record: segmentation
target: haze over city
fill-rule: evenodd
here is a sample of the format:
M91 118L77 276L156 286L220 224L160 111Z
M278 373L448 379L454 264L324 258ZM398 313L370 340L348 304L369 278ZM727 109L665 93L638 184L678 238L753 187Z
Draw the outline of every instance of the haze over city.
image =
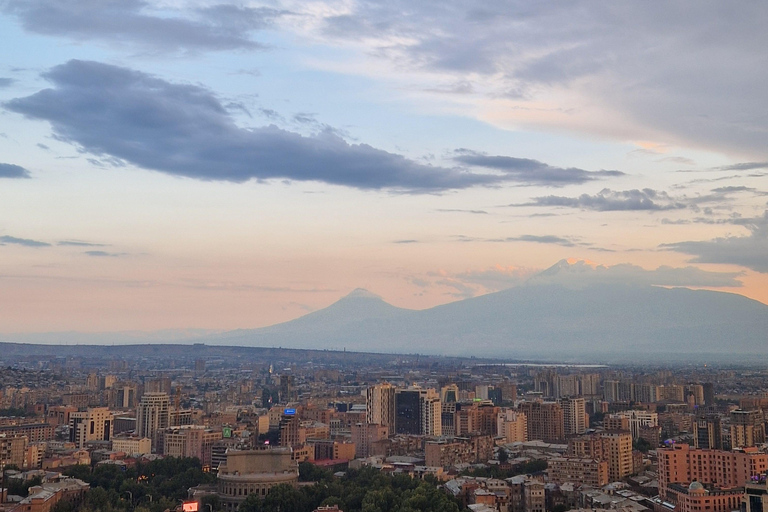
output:
M623 283L727 291L768 304L768 217L766 206L768 72L765 4L576 2L563 5L535 2L511 2L477 5L458 2L279 1L226 3L218 1L112 2L6 0L0 3L0 259L0 333L182 329L228 330L266 327L327 307L356 288L365 288L396 307L420 310L521 285L564 259L583 271L582 276Z

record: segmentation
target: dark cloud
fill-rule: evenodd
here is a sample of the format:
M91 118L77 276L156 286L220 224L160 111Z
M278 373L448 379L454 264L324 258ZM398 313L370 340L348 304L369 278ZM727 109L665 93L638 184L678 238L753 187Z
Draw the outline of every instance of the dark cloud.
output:
M436 211L443 213L459 213L484 214L488 214L488 212L484 210L461 209L437 209Z
M5 103L6 108L30 118L49 121L57 138L79 145L81 149L111 162L125 162L174 175L206 180L244 182L249 180L279 178L304 181L316 181L365 189L390 189L418 192L429 192L500 183L511 179L504 175L471 173L460 169L442 168L419 164L402 156L377 149L365 144L350 144L335 133L324 131L312 136L304 136L272 126L250 129L238 127L215 96L207 90L197 86L173 84L137 71L99 63L74 60L54 68L44 75L56 87Z
M672 198L665 192L646 188L641 190L635 189L624 191L613 191L609 189L604 189L595 195L583 194L577 197L549 196L534 198L533 202L529 203L512 205L510 206L555 206L576 208L599 211L654 211L678 209L686 208L686 203Z
M403 239L401 240L397 240L393 241L393 243L398 244L410 244L419 243L419 240L413 239Z
M103 247L107 244L94 243L76 240L64 240L59 242L55 245L62 246L85 247Z
M125 256L125 253L116 253L99 250L90 250L83 253L92 257L118 257Z
M44 242L30 239L19 238L11 236L5 235L0 237L0 245L5 245L10 244L19 245L27 247L33 247L37 248L42 247L48 247L52 244Z
M662 248L694 256L692 261L699 263L728 264L738 265L762 273L768 273L768 210L762 217L747 219L732 219L727 222L746 227L751 233L747 236L728 236L706 241L686 241L661 245Z
M579 184L601 178L625 176L624 172L613 170L589 171L577 168L564 168L551 166L537 160L504 156L490 156L486 154L464 149L456 150L455 161L466 165L477 166L492 169L506 173L512 181L516 181L534 185L561 186L572 184Z
M536 235L523 235L516 237L509 237L498 241L510 242L517 241L559 245L568 247L572 247L576 245L573 241L562 237L551 235L544 235L540 236Z
M718 167L716 170L731 171L737 171L759 169L768 169L768 162L747 162L743 163L740 163L727 166Z
M246 49L262 48L260 44L251 39L252 33L270 25L274 19L286 12L264 7L256 8L240 7L232 5L218 5L181 12L167 9L160 13L153 11L150 3L139 0L6 0L0 7L3 13L17 16L25 30L39 34L66 37L79 41L96 40L147 47L157 52Z
M15 81L14 79L6 77L0 77L0 88L3 88L8 87L14 83Z
M0 163L0 178L30 178L30 174L26 169L20 166L14 164Z

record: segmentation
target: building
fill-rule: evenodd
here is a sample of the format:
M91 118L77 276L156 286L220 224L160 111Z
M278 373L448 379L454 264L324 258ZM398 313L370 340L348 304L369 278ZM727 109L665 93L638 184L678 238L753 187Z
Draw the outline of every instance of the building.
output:
M765 424L762 411L758 410L752 410L750 411L738 409L730 412L730 430L731 448L752 447L766 442Z
M187 425L163 430L158 433L158 451L167 456L182 457L197 457L205 471L210 470L212 463L212 445L223 437L222 430L213 429L202 426Z
M87 442L92 441L110 441L113 435L113 413L106 407L99 407L97 408L89 408L85 411L81 412L71 412L69 415L69 438L70 442L74 442L78 448L84 448Z
M137 417L136 434L140 437L147 437L152 439L152 443L153 449L157 449L157 432L169 427L170 413L170 399L168 394L164 392L150 392L143 395L137 409ZM159 385L163 385L161 380Z
M768 511L768 487L765 477L761 477L746 484L744 492L741 510L744 512L761 512Z
M151 454L151 439L145 437L141 438L137 436L117 435L112 440L112 450L123 452L128 455L131 456Z
M497 431L498 435L504 438L506 443L520 442L524 442L528 440L527 427L527 419L525 414L510 409L506 409L499 412L497 416Z
M595 459L575 457L561 457L548 460L548 464L547 473L550 481L559 484L568 483L568 482L588 485L594 488L599 488L609 483L609 475L608 462Z
M562 407L556 402L545 402L537 400L522 402L519 407L519 411L525 414L527 422L528 440L560 441L565 438L564 431L564 420Z
M372 455L372 450L375 443L388 437L388 428L382 425L366 423L356 423L351 426L351 433L352 441L355 445L355 458L366 458Z
M240 503L245 500L248 495L253 494L262 497L267 495L271 487L280 484L296 485L298 481L298 465L292 458L292 452L290 448L267 448L254 450L227 450L225 463L219 466L217 481L217 492L222 508L229 512L236 510Z
M672 484L668 487L666 498L669 502L673 503L675 512L728 512L739 510L743 497L743 489L739 488L722 490L718 489L708 489L697 480L688 485Z
M630 433L621 431L615 432L608 431L599 434L603 441L603 460L608 461L609 479L612 481L620 480L630 475L634 472L634 467L632 449L632 437Z
M77 479L71 478L65 478L55 482L43 483L43 484L29 488L29 495L12 508L12 512L51 512L59 501L69 501L74 505L73 509L77 510L89 488L89 484Z
M694 444L695 448L702 449L723 450L722 428L720 416L717 414L711 414L698 417L693 421L693 430Z
M434 389L410 388L395 390L395 433L402 434L440 436L442 432L442 408L439 396Z
M451 440L429 441L425 443L424 449L425 455L425 465L429 467L441 467L446 468L461 464L485 463L492 457L493 451L493 441L490 436L482 435L476 435L463 438L454 438Z
M0 436L4 435L8 436L21 435L26 436L29 443L36 443L51 440L54 438L54 427L48 423L28 423L30 424L8 425L0 426Z
M395 424L395 396L396 388L388 383L383 383L368 388L366 395L366 422L372 424L378 424L393 429Z
M0 469L4 468L8 465L14 465L20 468L27 467L27 440L26 436L17 434L13 435L0 435Z
M587 417L585 407L585 399L580 397L566 397L559 400L560 405L563 411L563 415L564 435L582 434L586 431L587 425Z
M688 485L692 482L697 482L720 489L729 489L742 487L753 478L763 474L768 468L768 454L760 453L754 448L732 451L694 449L686 444L679 444L670 447L658 450L658 462L659 468L658 475L660 496L664 497L672 484Z
M632 474L634 469L631 434L627 431L608 431L569 439L566 455L570 457L577 457L600 460L608 462L608 476L611 481L620 480Z
M658 427L658 413L640 410L628 410L608 415L604 419L604 427L608 430L630 430L633 439L639 439L642 427Z

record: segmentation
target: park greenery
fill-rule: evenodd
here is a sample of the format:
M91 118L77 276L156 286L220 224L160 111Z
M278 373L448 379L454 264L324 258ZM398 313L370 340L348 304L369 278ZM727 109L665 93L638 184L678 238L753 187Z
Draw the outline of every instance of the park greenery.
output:
M440 489L438 481L431 477L419 480L404 474L391 475L372 468L349 470L341 477L334 477L332 472L304 462L300 466L300 486L276 485L264 499L251 494L240 507L240 512L311 512L319 506L336 505L345 512L458 512L463 509L459 502ZM89 483L91 487L82 504L60 501L53 512L162 512L175 509L187 496L188 489L197 485L214 483L216 478L214 473L204 473L198 459L168 457L127 468L109 464L92 467L79 465L67 468L64 473ZM216 495L204 497L201 510L215 512L221 509Z

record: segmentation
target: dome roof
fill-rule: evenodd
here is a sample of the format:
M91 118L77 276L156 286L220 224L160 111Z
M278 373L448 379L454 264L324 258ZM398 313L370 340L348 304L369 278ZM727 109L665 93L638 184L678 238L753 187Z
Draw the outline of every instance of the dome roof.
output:
M688 488L689 493L690 492L692 491L696 491L700 492L702 491L706 492L704 485L697 481L692 481Z

